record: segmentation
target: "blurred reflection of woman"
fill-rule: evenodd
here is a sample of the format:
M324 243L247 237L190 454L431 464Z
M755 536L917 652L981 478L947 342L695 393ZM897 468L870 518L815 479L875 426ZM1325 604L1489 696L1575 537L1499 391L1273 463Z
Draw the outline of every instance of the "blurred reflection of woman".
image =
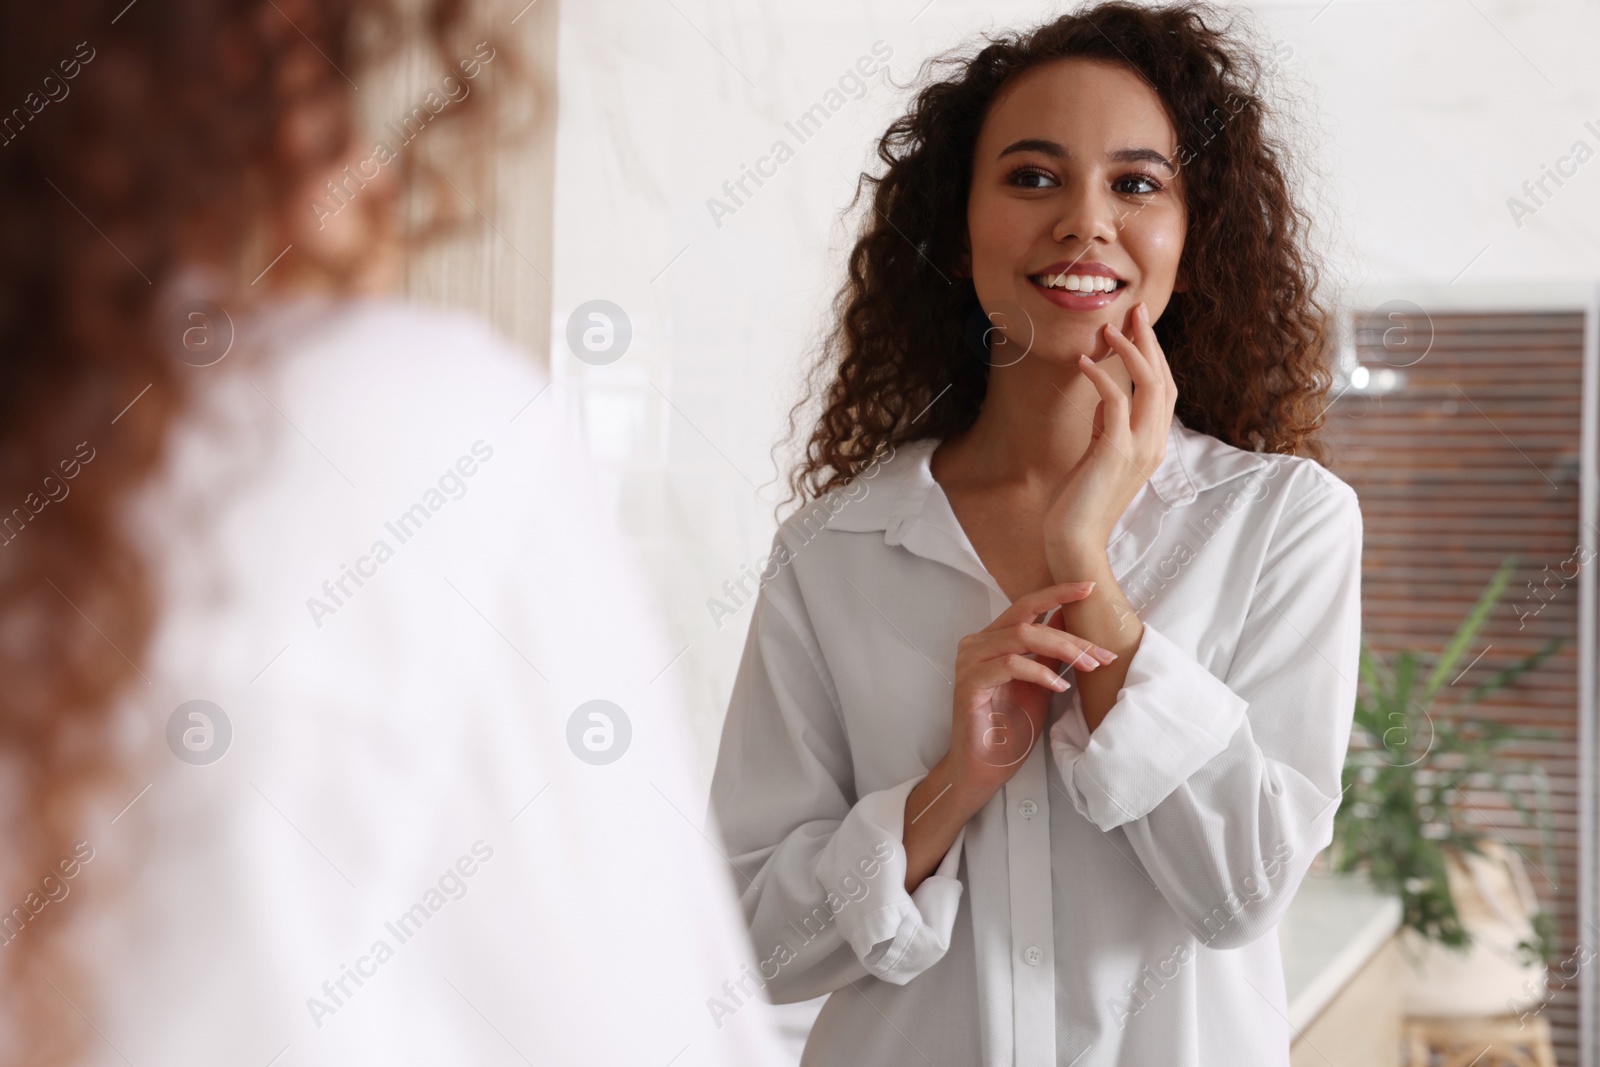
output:
M0 753L1 1063L230 1064L773 1063L758 1008L709 1019L704 1001L748 969L748 943L722 873L684 811L693 792L673 699L650 681L670 656L641 607L640 580L597 515L587 471L538 370L479 323L459 315L411 310L388 295L398 258L397 195L425 158L472 153L516 81L512 49L467 6L251 0L6 5L0 26L0 128ZM382 150L353 131L352 102L409 17L425 27L432 86Z
M1287 1065L1290 1033L1275 927L1312 859L1330 840L1356 679L1362 523L1353 491L1318 463L1314 433L1325 405L1324 318L1281 150L1266 130L1257 61L1215 11L1107 3L998 41L935 74L879 144L885 170L862 186L869 201L823 372L823 412L793 486L808 499L776 534L724 731L711 802L747 887L743 900L768 994L781 1003L830 994L807 1043L805 1064Z

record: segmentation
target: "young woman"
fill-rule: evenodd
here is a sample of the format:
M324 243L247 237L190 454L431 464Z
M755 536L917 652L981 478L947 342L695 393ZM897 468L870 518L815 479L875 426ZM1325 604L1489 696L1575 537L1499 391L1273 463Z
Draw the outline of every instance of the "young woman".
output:
M807 1043L805 1064L1287 1065L1290 1030L1275 928L1314 855L1329 843L1356 682L1362 523L1353 491L1319 464L1315 433L1326 398L1324 313L1280 146L1267 132L1256 59L1210 8L1105 4L989 44L925 87L880 142L883 173L863 180L869 201L825 363L824 410L793 485L809 502L779 527L732 698L711 798L741 881L763 986L778 1003L830 994Z

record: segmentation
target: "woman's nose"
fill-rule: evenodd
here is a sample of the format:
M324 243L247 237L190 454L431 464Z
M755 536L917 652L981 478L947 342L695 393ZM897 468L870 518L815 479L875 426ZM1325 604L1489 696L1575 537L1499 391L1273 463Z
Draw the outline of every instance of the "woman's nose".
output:
M1075 179L1064 185L1058 197L1059 213L1052 232L1055 242L1064 242L1075 238L1086 243L1097 240L1104 242L1115 241L1120 227L1121 217L1113 198L1094 181Z

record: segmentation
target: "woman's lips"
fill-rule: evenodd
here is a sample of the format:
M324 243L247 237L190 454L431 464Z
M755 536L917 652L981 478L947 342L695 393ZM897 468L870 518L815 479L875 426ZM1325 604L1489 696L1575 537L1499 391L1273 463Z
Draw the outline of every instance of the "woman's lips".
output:
M1082 294L1068 290L1050 287L1030 278L1031 284L1050 302L1066 310L1081 311L1095 311L1109 306L1116 301L1127 287L1126 283L1121 284L1114 290L1108 292L1104 291Z

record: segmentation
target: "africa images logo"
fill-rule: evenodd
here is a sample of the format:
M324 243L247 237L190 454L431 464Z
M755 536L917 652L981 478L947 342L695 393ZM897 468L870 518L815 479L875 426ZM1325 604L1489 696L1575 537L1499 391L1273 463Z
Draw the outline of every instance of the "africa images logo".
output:
M421 499L399 515L395 521L383 523L385 529L401 547L414 537L431 517L443 509L449 500L459 500L468 493L468 480L494 456L494 448L481 439L471 445L471 455L461 455L452 467L448 467L422 495ZM380 537L370 547L368 553L357 558L353 566L342 562L339 576L324 581L322 588L323 597L307 597L306 606L316 628L321 629L325 618L337 614L367 582L378 575L380 566L395 556L397 549Z

